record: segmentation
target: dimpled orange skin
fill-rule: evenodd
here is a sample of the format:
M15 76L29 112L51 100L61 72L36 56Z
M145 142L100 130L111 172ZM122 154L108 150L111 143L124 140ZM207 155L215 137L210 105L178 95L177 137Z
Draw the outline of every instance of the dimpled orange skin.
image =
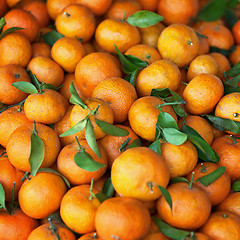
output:
M185 229L196 229L202 226L207 220L210 215L211 211L211 204L209 199L206 193L198 187L193 185L191 189L189 187L189 183L183 182L178 182L180 183L171 184L167 189L171 196L172 200L172 212L166 200L162 197L157 200L157 209L158 213L162 220L166 222L174 227Z
M170 90L175 91L178 89L181 79L181 74L178 67L172 62L166 59L162 59L154 62L146 68L145 68L138 74L136 82L136 86L137 92L140 97L146 96L150 96L152 89L157 88L169 88Z
M110 78L103 81L99 83L97 87L93 90L92 97L101 99L108 103L111 108L112 108L114 116L114 122L117 123L121 123L127 120L128 114L128 112L133 102L137 100L137 94L135 89L132 84L121 78L120 78L114 77L116 78Z
M89 233L95 230L95 226L94 221L97 208L101 205L97 198L93 197L91 200L89 199L90 195L90 190L89 192L90 185L84 184L85 185L80 185L72 188L65 194L62 200L60 208L60 214L63 221L72 231L82 234ZM93 187L92 192L96 194L100 192L94 188Z
M221 98L217 105L215 109L215 116L223 118L229 119L240 122L240 93L236 92L225 95Z
M26 100L24 104L24 110L26 115L28 119L32 121L34 120L37 122L45 124L52 124L57 122L63 118L66 112L68 104L66 100L62 95L55 91L50 89L44 89L42 95L41 93L33 94L29 95Z
M114 188L120 195L120 196L131 197L144 201L148 201L155 200L160 197L161 193L157 185L164 187L168 185L170 175L169 172L168 167L163 157L159 154L148 148L144 147L136 147L127 150L117 157L113 163L111 173L111 177ZM148 185L149 181L153 184L152 191Z
M98 111L96 118L102 121L104 121L108 123L113 124L114 120L113 112L110 106L104 101L100 99L94 98L89 98L84 100L84 102L91 111L95 109L99 106ZM75 105L72 110L71 114L70 115L70 123L71 127L75 126L78 122L85 118L89 113L89 109L84 109L81 107L77 105ZM100 139L106 135L95 122L95 116L91 116L90 119L93 128L94 134L96 139ZM75 134L80 138L78 139L85 139L85 128Z
M18 103L24 100L29 94L19 90L12 85L13 83L22 81L27 82L31 82L30 78L24 68L19 65L13 64L7 64L9 65L1 66L0 69L0 102L4 104L11 105Z
M48 216L58 210L60 206L61 201L64 195L67 191L67 187L62 177L58 175L53 173L43 172L38 172L35 177L31 177L30 181L29 179L25 180L25 181L20 189L19 194L19 203L21 208L24 213L33 218L39 219L44 218Z
M112 77L121 77L121 72L120 65L118 61L115 57L108 53L100 52L94 52L89 54L80 60L76 67L75 72L75 79L74 84L80 91L84 97L91 97L93 91L96 86L102 81Z
M18 64L24 68L26 67L29 62L31 58L32 53L30 41L28 40L26 36L21 33L14 32L7 35L0 41L0 66L3 66L9 64Z
M74 158L77 153L81 151L78 150L78 145L76 141L71 144L64 147L61 151L58 156L57 162L57 166L58 170L61 174L67 178L72 185L89 184L90 184L92 179L95 181L102 177L106 171L107 167L107 156L105 151L102 146L98 145L101 154L101 158L98 158L97 156L89 146L86 140L79 140L80 145L85 149L86 153L90 154L94 161L98 162L105 165L105 167L103 167L96 171L88 171L81 168L76 164Z
M199 40L194 30L191 28L183 24L172 24L164 29L160 35L160 36L158 40L158 48L159 52L162 57L162 58L172 60L178 67L182 67L186 66L197 56L199 49Z
M4 240L26 240L31 232L36 228L39 224L37 220L33 219L25 214L23 212L20 208L18 208L13 211L13 214L9 214L7 211L3 210L0 211L0 236L3 237L4 235Z
M209 74L200 74L192 79L189 83L185 89L183 93L183 97L186 102L186 107L187 111L193 114L197 115L210 113L221 98L223 96L224 90L223 84L221 80L216 76Z
M11 135L8 140L6 148L10 162L17 168L25 172L30 172L30 166L29 161L31 142L31 136L33 129L33 124L26 124L17 128ZM60 144L59 139L57 135L54 130L47 126L42 124L36 124L36 128L38 135L42 140L44 144L45 155L41 167L50 167L55 161L60 150Z
M138 239L142 239L147 233L150 228L151 220L150 215L147 209L143 204L143 203L135 199L126 197L116 197L108 199L101 204L98 209L96 213L95 223L97 232L100 237L105 240L111 240L114 238L111 236L116 236L116 239L133 240Z
M131 127L134 132L139 136L145 139L150 141L154 141L155 137L155 133L157 120L160 110L155 106L162 104L163 102L162 100L156 97L152 96L147 96L138 99L133 103L129 111L128 115L128 119ZM161 107L162 111L169 113L174 119L176 121L177 121L177 117L174 111L171 106L165 106Z
M140 43L141 39L141 37L139 31L136 27L129 24L130 23L119 21L121 20L110 19L106 19L101 22L96 29L95 36L96 41L99 45L101 47L105 50L112 53L117 53L116 48L115 50L114 44L117 46L120 52L124 53L131 47Z

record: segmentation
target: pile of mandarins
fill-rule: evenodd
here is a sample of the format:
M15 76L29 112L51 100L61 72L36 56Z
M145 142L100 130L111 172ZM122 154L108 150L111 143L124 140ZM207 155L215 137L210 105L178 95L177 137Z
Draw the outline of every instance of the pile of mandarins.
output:
M240 240L240 19L240 5L237 0L44 0L0 0L0 240L151 240Z

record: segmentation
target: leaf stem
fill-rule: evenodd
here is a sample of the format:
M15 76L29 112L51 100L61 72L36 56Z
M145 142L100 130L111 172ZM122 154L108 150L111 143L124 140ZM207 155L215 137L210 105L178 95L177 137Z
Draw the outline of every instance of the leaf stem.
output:
M84 147L80 145L82 144L79 143L78 137L77 139L77 135L75 138L78 145L78 151L80 151L84 150Z
M94 180L92 177L90 188L89 190L90 192L89 200L91 201L95 196L96 199L96 197L92 190L93 188L93 184Z
M35 120L34 122L33 120L33 126L34 126L33 130L33 134L37 135L36 124Z
M19 103L12 105L7 105L3 107L0 111L0 113L1 113L6 110L12 107L20 105L22 106L24 103L26 99L25 99ZM17 109L17 111L18 111L18 110Z
M52 231L55 236L56 236L57 240L60 240L60 237L57 229L53 223L51 218L48 218L48 221L50 225L49 229Z
M13 182L12 192L12 196L10 208L10 214L14 213L13 212L14 201L15 195L15 182Z
M194 176L195 172L192 172L191 182L190 180L189 185L189 189L192 189L192 185L194 181Z
M120 152L125 151L128 144L131 139L130 137L128 138L127 139L122 145L121 143L119 150Z

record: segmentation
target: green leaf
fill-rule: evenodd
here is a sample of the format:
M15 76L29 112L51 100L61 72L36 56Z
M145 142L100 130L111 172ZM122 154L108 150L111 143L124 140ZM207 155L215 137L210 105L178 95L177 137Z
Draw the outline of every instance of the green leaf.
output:
M10 28L1 33L0 37L0 41L2 39L7 35L16 31L24 29L25 28L17 27L13 27L11 28Z
M240 87L233 87L226 85L223 81L224 87L224 96L231 93L240 92Z
M104 183L102 190L102 191L107 197L111 198L113 195L115 191L115 190L112 183L111 178L110 176Z
M28 69L26 70L34 86L39 90L41 89L41 85L37 78L35 74L34 74L29 70Z
M240 74L240 62L238 62L238 63L231 68L231 69L226 72L226 75L229 77L234 77Z
M157 97L163 99L161 98L165 98L170 95L170 91L169 88L161 88L157 89L153 89L151 90L151 94L149 95Z
M70 188L70 184L68 180L61 174L55 170L51 168L41 168L37 171L40 172L45 172L52 173L58 175L62 177L66 185Z
M3 16L0 20L0 35L2 32L2 30L5 25L6 25L6 21L4 17Z
M235 8L239 2L239 0L228 0L227 3L227 7L230 8Z
M148 27L153 25L157 23L162 21L164 18L160 15L155 13L155 12L143 10L134 13L127 18L127 21L130 25L142 28Z
M90 119L88 119L86 125L85 132L85 136L89 146L90 146L90 147L99 158L101 158L101 154L96 141L94 133Z
M85 128L85 127L87 123L87 119L86 117L83 119L75 125L65 132L58 136L62 137L69 136L74 134L80 131Z
M155 140L149 147L151 149L160 154L161 154L161 144L159 140Z
M108 199L108 196L105 194L101 192L100 192L96 194L95 193L95 197L99 200L98 201L101 203Z
M178 130L179 129L177 124L174 118L168 113L161 111L158 116L157 124L162 128L174 128Z
M130 144L129 148L139 147L142 146L142 143L140 139L136 139Z
M126 55L122 54L119 50L115 44L114 45L120 60L123 68L123 72L127 74L131 74L139 67L133 63L127 58L126 59Z
M224 56L228 56L235 50L236 46L234 44L229 50L223 49L216 47L210 47L209 53L210 52L217 52L223 54Z
M132 55L124 55L126 59L130 61L132 63L139 67L147 67L149 65L147 61L143 61L137 57Z
M45 152L44 149L44 144L42 140L39 136L34 133L32 133L31 138L31 145L30 152L29 161L31 168L31 175L34 177L38 171L43 161Z
M232 29L233 25L234 26L238 19L236 17L235 12L234 14L233 10L229 9L226 9L224 17L225 20L228 28Z
M139 67L130 75L129 81L135 88L136 85L136 81L139 71L140 67Z
M224 85L226 85L236 88L237 87L239 82L240 82L240 75L237 76L232 78L233 79L226 80Z
M222 176L222 175L226 170L226 168L224 167L219 167L219 168L208 174L197 179L195 180L201 183L202 185L207 186L208 186L214 182L220 177Z
M31 83L24 81L18 81L20 82L16 82L12 83L12 87L13 86L19 90L26 93L33 94L37 94L38 92L37 88Z
M156 224L161 232L166 236L174 240L185 240L190 234L191 236L191 232L178 229L171 226L159 219L154 216L153 215L153 219Z
M52 84L49 84L42 82L41 88L44 89L50 89L56 91L58 90L57 87Z
M159 190L160 190L162 195L168 204L172 212L172 199L170 193L167 191L168 190L163 187L159 185L158 186Z
M162 129L164 136L164 138L170 143L174 145L180 145L184 143L187 139L187 134L183 133L178 130L174 128L164 128Z
M84 109L88 109L88 108L84 103L78 94L74 85L72 81L69 88L71 95L70 100L69 100L72 104L81 106Z
M88 154L85 150L81 150L81 151L76 153L74 157L74 160L77 166L87 171L92 172L98 171L101 168L103 168L107 166L103 164L93 160L93 159L90 154Z
M104 121L98 120L100 119L95 118L95 121L96 123L100 128L103 132L109 135L123 137L123 136L127 136L129 134L128 130L121 128L115 126Z
M226 1L224 0L212 0L204 6L198 13L197 19L199 19L203 21L215 21L219 19L224 15L226 7Z
M182 177L176 177L170 180L170 184L179 183L180 182L184 182L189 183L189 182L186 178Z
M205 118L210 121L212 125L216 128L221 131L230 131L236 134L239 134L240 132L240 122L235 121L230 119L226 119L210 115L204 115Z
M0 184L0 206L6 210L7 211L5 203L5 192L1 183Z
M46 43L51 46L53 46L54 43L58 40L64 37L65 36L55 30L48 32L43 35L42 37L45 43Z
M195 146L197 150L199 158L205 161L212 162L217 162L220 160L218 155L217 154L205 140L201 137L199 133L194 130L194 129L187 125L183 125L181 131L187 134L188 140L192 142Z
M234 192L239 192L240 190L240 178L232 184L232 187L231 187Z

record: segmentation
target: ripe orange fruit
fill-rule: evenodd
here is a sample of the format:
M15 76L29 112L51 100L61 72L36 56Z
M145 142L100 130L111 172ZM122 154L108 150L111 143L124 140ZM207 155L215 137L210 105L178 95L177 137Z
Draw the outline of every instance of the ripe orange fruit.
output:
M141 5L144 10L155 11L157 10L158 0L137 0Z
M164 18L163 22L168 25L175 23L189 24L197 15L199 9L199 5L198 0L183 0L179 1L175 0L160 0L158 4L158 14L162 15Z
M86 7L82 5L78 4L73 4L66 6L57 17L56 20L56 30L65 36L68 37L76 38L74 37L82 38L83 43L89 40L90 40L94 33L96 25L94 14Z
M144 201L148 201L155 200L160 197L161 193L158 186L166 187L169 181L169 170L167 164L164 159L161 155L146 147L136 147L124 151L121 155L117 157L113 163L111 171L111 177L114 188L120 196L129 197L133 197L140 200Z
M140 97L146 96L150 96L152 89L157 88L168 88L173 91L175 91L178 89L181 79L181 74L178 67L173 62L166 59L163 59L156 61L147 67L145 68L138 74L136 82L136 86L137 92Z
M225 95L221 98L217 105L215 109L215 116L219 117L224 118L230 119L236 121L240 121L240 114L239 116L240 110L239 106L240 100L240 93L236 92Z
M30 172L30 166L29 161L31 142L31 136L33 128L33 124L26 124L17 128L11 135L8 140L6 148L10 162L12 163L14 167L18 168L18 169L26 172ZM40 167L50 167L56 160L58 154L60 150L60 144L59 139L55 131L49 127L45 125L41 124L36 124L36 128L38 135L42 140L44 144L44 160Z
M85 240L96 239L101 240L101 239L97 234L96 232L90 232L92 233L88 233L83 235L79 238L77 239L80 240Z
M77 0L77 3L83 5L92 11L96 16L100 16L104 15L111 5L112 4L112 0L90 0L92 1L84 0Z
M240 237L240 217L232 213L225 211L218 211L213 213L212 213L207 221L204 225L200 230L200 232L202 232L206 234L213 239L224 240L228 239L235 240L239 239Z
M8 8L7 1L5 0L0 0L1 9L0 10L0 17L3 17L8 10Z
M99 141L100 144L106 152L107 155L108 165L110 169L114 161L122 152L120 149L121 148L123 143L129 138L130 138L130 140L127 145L126 148L127 150L128 148L134 140L139 139L138 137L133 131L130 127L122 125L114 125L120 128L126 129L129 133L127 136L119 137L115 136L107 135L101 139Z
M141 10L141 6L138 1L134 0L129 1L127 0L117 0L113 2L105 15L106 18L122 20L125 16L125 20L126 19L132 14L136 12Z
M114 119L113 112L110 106L104 101L100 99L94 98L89 98L84 100L84 102L89 109L84 109L81 107L77 105L74 106L70 115L70 121L71 127L75 126L78 122L85 118L90 112L91 111L95 109L99 106L96 118L102 121L104 121L108 123L113 124ZM94 133L96 139L100 139L106 135L95 122L95 116L91 116L90 119ZM75 134L80 138L78 139L85 139L85 128L80 131Z
M240 140L238 139L235 140L229 139L227 135L225 135L214 139L214 140L211 146L216 152L220 158L220 161L217 163L220 165L226 167L226 170L232 179L238 179L240 176L239 156L240 152Z
M213 239L208 236L208 235L198 232L194 234L196 235L196 236L195 240L211 240ZM189 238L185 240L190 240L190 238Z
M32 58L38 57L39 56L46 57L50 58L51 56L51 47L47 44L44 42L35 42L31 44L32 52Z
M229 50L233 45L234 43L234 39L232 34L230 30L226 27L222 25L218 24L210 24L205 26L201 29L200 33L208 37L208 42L209 40L210 47L217 47L223 49Z
M240 216L240 203L239 199L240 195L240 192L231 192L224 201L223 201L218 205L217 205L216 209L222 211L228 211L233 213L239 216Z
M56 132L58 136L65 132L71 128L70 119L70 115L72 110L74 106L75 105L72 105L67 108L66 113L62 119L61 120L54 124L54 131ZM63 147L69 144L70 144L75 141L76 134L74 134L69 136L63 137L58 138L60 139L61 146Z
M65 114L66 113L67 105L67 101L62 95L55 91L51 89L45 89L41 92L43 93L30 94L27 98L24 104L24 110L26 115L28 119L32 121L34 120L37 122L45 124L53 124L61 120Z
M57 87L61 85L63 83L64 77L64 72L60 65L54 61L50 58L41 56L36 57L32 58L27 67L32 73L36 75L37 79L41 82L47 83L48 84L52 84Z
M0 114L0 144L4 147L6 147L7 142L12 132L20 126L31 122L29 120L26 116L22 107L19 111L19 106L14 106L16 107L12 107L6 110Z
M61 202L60 210L60 214L62 219L67 226L72 230L77 233L83 234L88 233L95 231L95 226L94 222L97 209L99 207L100 203L96 197L90 197L90 185L84 184L85 185L80 185L72 188L65 194ZM94 188L92 190L93 194L97 194L99 191Z
M221 202L226 198L230 191L231 185L231 181L229 176L227 172L225 171L216 181L211 184L207 186L202 185L199 181L198 183L198 181L193 184L195 184L207 193L213 207ZM193 169L194 175L194 180L196 180L199 178L211 173L220 167L221 166L216 163L209 162L206 162L202 163L198 163L196 167ZM192 176L191 172L190 174L188 174L187 178L190 182Z
M229 55L229 59L232 64L235 65L240 61L240 45L237 45L234 51Z
M121 197L117 197L108 199L101 204L97 210L95 220L95 224L98 235L103 239L109 240L114 238L117 239L127 239L131 240L138 239L142 239L147 233L150 227L151 220L150 215L146 207L139 201L133 198ZM129 214L130 210L132 214Z
M183 93L183 97L186 102L186 108L189 113L197 115L204 114L206 114L212 112L215 106L216 105L223 95L224 89L222 81L216 76L209 74L200 74L192 79L188 84Z
M45 218L59 209L61 201L63 197L67 190L67 188L61 176L53 173L43 172L38 172L35 176L30 178L30 180L26 179L20 189L18 197L20 207L25 214L31 217L36 219Z
M42 28L47 27L50 23L50 18L49 14L47 10L46 3L40 0L29 1L26 5L24 5L22 9L23 9L31 13L37 20L39 24L39 27Z
M142 44L138 44L128 49L125 53L125 55L132 55L142 60L142 61L146 61L150 64L156 61L161 59L161 57L158 51L153 47L147 46L149 45Z
M193 144L189 141L188 140L183 143L184 144L178 145L174 145L167 142L161 144L161 153L165 160L168 166L170 174L170 178L185 176L186 175L192 171L196 165L198 160L198 156L197 151Z
M134 132L140 137L149 141L154 141L155 137L156 126L154 125L157 123L157 119L160 112L161 110L156 107L164 102L160 99L156 97L152 96L147 96L138 99L133 103L129 111L128 115L128 119L131 127ZM174 119L176 121L177 121L177 117L174 111L171 106L164 106L160 108L162 109L162 111L166 112L171 115Z
M19 31L25 35L29 40L31 42L32 42L36 39L39 29L39 24L36 18L30 13L29 12L22 9L13 9L9 11L4 17L6 21L6 25L4 26L3 31L13 27L19 27L24 28L21 30L17 30Z
M114 77L121 77L121 72L120 65L117 59L113 56L108 53L98 52L93 52L82 58L79 62L76 67L75 74L75 79L74 84L76 88L80 90L80 91L84 97L91 97L93 91L96 86L102 81L109 78Z
M157 24L144 28L139 28L139 29L141 36L141 43L144 44L145 44L151 47L157 48L157 45L158 39L161 33L165 27L162 23L155 23Z
M27 82L31 82L30 78L24 68L19 65L13 64L9 64L0 67L0 102L4 104L11 105L18 103L24 100L29 94L23 92L12 86L13 83L22 81Z
M52 20L56 20L57 17L65 7L69 6L68 5L76 3L76 0L65 0L61 1L57 0L48 0L46 3L47 8L49 15L50 16Z
M219 66L215 59L212 56L208 55L201 55L199 56L198 56L190 63L187 74L187 79L189 83L195 76L206 73L207 74L217 75L219 70Z
M164 29L160 35L159 39L158 40L158 49L162 58L172 60L178 67L182 67L186 66L197 56L199 49L199 40L194 30L191 28L183 24L172 24Z
M59 90L58 92L65 97L65 99L69 100L71 96L70 90L69 89L71 82L74 82L75 80L75 74L73 73L68 73L64 75L64 78L63 85ZM78 93L80 96L81 98L81 94L79 91Z
M60 173L67 178L72 185L90 184L92 179L94 179L94 181L99 179L103 176L107 169L107 155L105 151L101 145L98 146L101 154L101 158L98 157L89 146L86 140L79 140L80 145L85 149L86 153L88 153L92 158L95 161L105 165L106 166L101 168L96 171L88 171L81 168L76 164L74 158L76 153L80 152L81 151L77 148L79 147L76 141L75 141L71 144L64 147L61 151L58 156L57 163L57 168Z
M31 233L28 238L28 240L55 240L56 238L56 234L58 234L59 238L62 240L76 240L76 238L73 232L68 229L65 225L57 223L57 225L54 221L54 227L57 229L52 229L50 223L47 223L40 226L34 229Z
M12 194L13 184L15 181L14 198L15 199L17 199L18 193L20 188L22 184L21 179L23 178L24 174L24 172L22 172L15 168L10 162L7 156L3 155L5 156L0 157L0 182L3 187L5 194L5 200L8 202L12 200Z
M167 189L172 199L172 212L166 200L162 197L157 200L157 209L158 213L162 220L175 227L185 229L196 229L202 226L207 220L210 215L211 211L211 203L206 193L198 187L194 185L190 188L189 183L181 182L170 185Z
M32 53L31 49L31 45L27 37L21 33L14 32L7 35L0 41L0 66L3 66L9 64L17 64L23 67L24 68L26 67L31 58Z
M0 235L2 239L4 235L4 240L26 240L32 231L38 226L38 221L34 219L33 219L25 214L23 212L20 208L16 208L18 209L14 209L13 214L10 215L9 213L3 210L0 211Z
M117 46L120 52L124 53L131 47L140 43L141 40L139 31L136 27L131 25L127 22L114 19L105 19L100 23L96 29L95 36L96 41L99 45L100 47L109 52L113 53L117 53L116 48L115 50L114 44Z
M224 80L224 72L226 72L231 68L228 58L223 55L223 54L215 52L211 52L213 53L208 54L215 59L218 64L218 71L217 76L222 80Z
M112 108L114 117L114 122L119 123L121 123L127 120L129 110L131 106L137 99L137 94L135 89L132 84L125 80L121 78L113 77L115 78L110 78L100 82L94 90L93 89L92 97L101 99L108 103L111 108Z
M198 55L201 55L208 54L210 49L209 43L207 39L208 38L203 37L199 39L199 50Z
M55 62L57 62L66 72L73 73L75 70L76 66L81 59L85 56L85 50L82 44L78 39L74 38L67 37L63 37L55 42L51 50L51 56Z
M208 121L203 118L199 116L197 116L189 115L188 117L184 118L185 122L184 121L184 125L188 125L189 126L199 133L204 140L205 140L210 146L213 140L213 133L212 128ZM183 124L183 120L181 118L178 123L180 130Z
M86 54L87 55L91 53L96 51L95 47L93 46L94 45L88 42L85 43L83 43L83 46L85 50Z

